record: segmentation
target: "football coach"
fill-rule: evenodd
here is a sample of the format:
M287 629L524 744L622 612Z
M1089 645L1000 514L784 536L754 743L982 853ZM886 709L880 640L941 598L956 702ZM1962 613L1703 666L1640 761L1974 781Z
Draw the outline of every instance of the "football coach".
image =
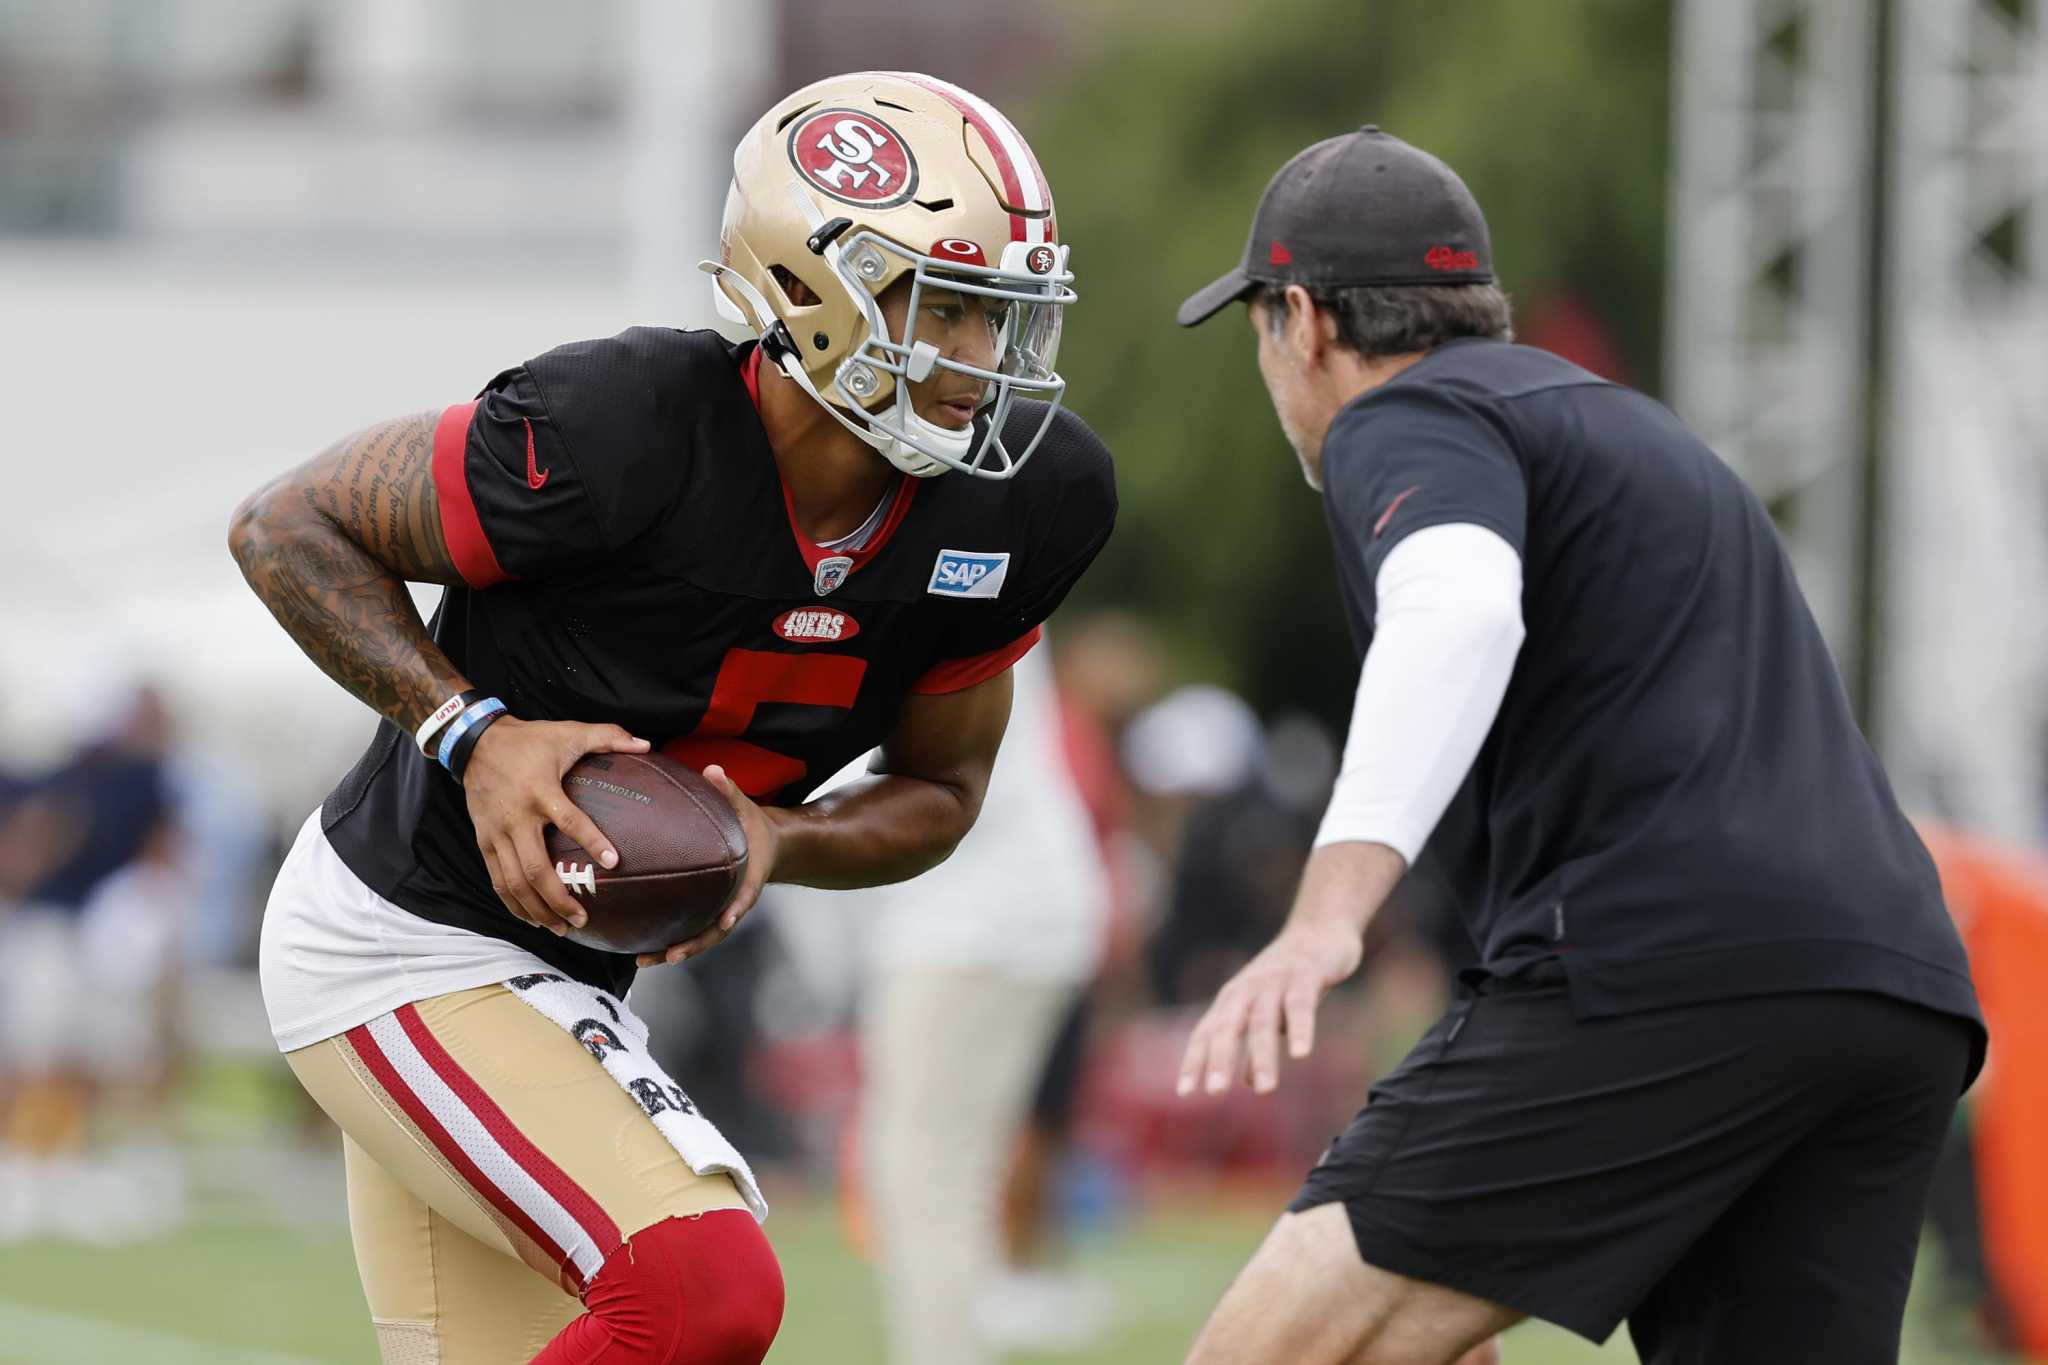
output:
M1930 1173L1959 1095L1980 1067L1987 1036L1932 864L1865 741L1763 505L1666 407L1543 351L1515 345L1481 210L1457 175L1436 158L1372 126L1314 144L1282 167L1258 203L1243 263L1188 299L1177 315L1189 327L1242 299L1279 423L1326 506L1343 602L1363 661L1341 774L1286 925L1220 993L1189 1040L1179 1088L1274 1087L1282 1053L1308 1054L1320 997L1359 966L1363 928L1425 846L1451 885L1480 958L1455 1002L1331 1145L1193 1345L1199 1365L1451 1362L1529 1314L1601 1341L1624 1319L1645 1363L1894 1362Z

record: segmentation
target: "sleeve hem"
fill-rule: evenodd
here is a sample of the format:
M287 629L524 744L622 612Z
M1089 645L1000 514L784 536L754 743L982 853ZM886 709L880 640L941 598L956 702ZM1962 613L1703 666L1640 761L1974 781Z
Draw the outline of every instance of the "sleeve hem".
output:
M1527 528L1510 528L1499 518L1487 513L1476 513L1468 509L1441 508L1418 514L1416 518L1368 541L1368 553L1382 564L1395 548L1411 536L1423 530L1452 525L1471 525L1492 533L1504 541L1519 559L1524 556L1523 540Z
M452 561L466 584L473 588L483 588L508 579L484 531L467 481L466 456L469 430L477 402L452 405L443 410L435 428L432 470L442 531Z
M1033 626L1026 634L997 650L968 658L944 661L929 669L912 684L911 693L918 695L939 695L961 691L990 679L1010 668L1036 644L1041 634L1041 627Z

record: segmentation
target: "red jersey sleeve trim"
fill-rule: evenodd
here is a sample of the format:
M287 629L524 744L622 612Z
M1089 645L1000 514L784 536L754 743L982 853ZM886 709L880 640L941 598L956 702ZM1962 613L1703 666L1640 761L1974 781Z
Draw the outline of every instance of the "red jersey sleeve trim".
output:
M436 427L433 454L433 477L443 534L452 560L465 582L473 588L487 587L511 577L501 567L480 522L466 476L466 446L476 401L444 408Z
M1035 626L1027 633L1003 648L970 658L945 661L931 668L912 685L912 694L937 695L961 691L988 680L1009 669L1037 643L1041 635L1041 627Z

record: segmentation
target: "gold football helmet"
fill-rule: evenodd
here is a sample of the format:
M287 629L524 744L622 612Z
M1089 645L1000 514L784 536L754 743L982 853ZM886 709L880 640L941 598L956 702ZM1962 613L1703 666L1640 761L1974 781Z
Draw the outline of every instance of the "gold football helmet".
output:
M817 81L775 104L736 147L717 263L705 261L720 314L758 334L765 355L851 430L908 473L925 478L952 469L988 479L1012 477L1042 438L1065 386L1054 368L1063 308L1075 300L1066 247L1058 243L1050 190L1033 154L1011 124L989 103L947 82L915 73L863 72ZM996 360L991 370L951 359L916 334L919 297L927 288L976 295L988 300ZM978 421L957 432L916 414L904 380L921 383L940 367L972 377L983 386ZM1013 402L1020 395L1050 402L1027 443L1013 450L1002 436ZM876 297L908 273L912 276L906 336L892 336ZM779 271L803 283L817 301L797 304L778 278Z

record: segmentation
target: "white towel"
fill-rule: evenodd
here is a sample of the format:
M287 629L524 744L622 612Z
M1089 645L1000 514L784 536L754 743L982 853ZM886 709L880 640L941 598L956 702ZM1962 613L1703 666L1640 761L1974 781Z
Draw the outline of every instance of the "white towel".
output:
M647 1044L649 1029L628 1007L597 988L551 972L513 976L504 983L521 999L573 1036L636 1101L685 1162L699 1175L729 1174L758 1221L766 1219L768 1207L748 1163L651 1056Z

